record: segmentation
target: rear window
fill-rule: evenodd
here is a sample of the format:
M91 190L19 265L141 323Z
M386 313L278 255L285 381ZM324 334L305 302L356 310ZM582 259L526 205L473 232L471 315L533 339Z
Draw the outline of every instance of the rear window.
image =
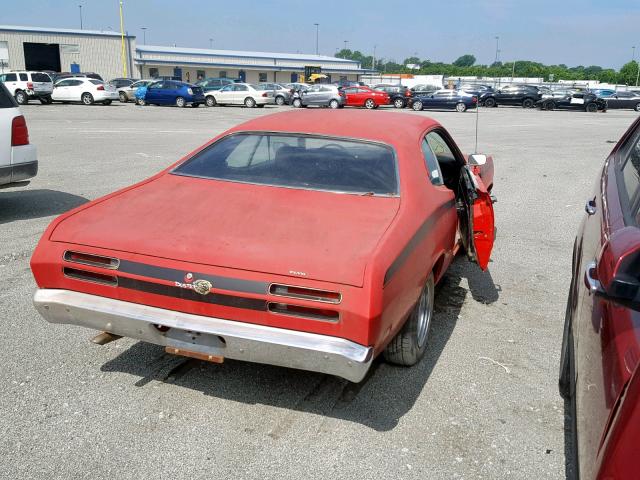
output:
M15 100L10 94L4 84L0 82L0 108L14 108L19 107Z
M247 133L226 136L175 169L174 174L229 181L283 187L358 194L398 195L398 180L395 156L391 148L383 145L366 142L314 136Z
M31 75L33 83L34 82L51 82L51 78L46 74L42 73L32 73Z
M104 83L103 81L91 79L90 78L89 82L95 85L103 85Z

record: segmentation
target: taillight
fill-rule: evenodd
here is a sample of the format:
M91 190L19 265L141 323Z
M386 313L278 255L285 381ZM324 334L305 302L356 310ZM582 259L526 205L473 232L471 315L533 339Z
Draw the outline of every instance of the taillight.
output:
M98 87L97 85L97 90L102 91L106 90L105 89L103 85L99 85Z
M91 266L100 267L111 269L117 269L119 266L119 260L115 258L73 251L65 251L63 257L65 261L75 263Z
M405 90L404 96L409 97L411 97L411 92L408 88L407 90Z
M29 137L27 125L24 116L20 115L13 118L12 122L11 145L14 146L29 145Z
M472 103L474 103L474 104L478 102L478 98L475 96L473 96L472 99Z
M267 92L266 92L262 94L262 97L268 97L268 96Z
M331 322L335 322L339 320L339 313L333 310L314 308L300 306L280 303L268 303L268 310L273 313L284 315L327 321Z
M341 302L341 295L339 292L329 291L311 288L286 285L282 284L271 284L269 288L269 293L273 295L292 298L303 299L314 301L337 304Z
M289 90L290 94L292 94L296 91L293 89L291 89Z
M27 85L27 89L32 90L33 90L33 84L32 82L28 82Z
M341 91L339 91L338 94L340 97L345 97L345 93Z
M63 269L63 273L66 277L73 278L73 279L112 286L117 286L118 280L115 275L111 275L77 269L76 268L64 267Z

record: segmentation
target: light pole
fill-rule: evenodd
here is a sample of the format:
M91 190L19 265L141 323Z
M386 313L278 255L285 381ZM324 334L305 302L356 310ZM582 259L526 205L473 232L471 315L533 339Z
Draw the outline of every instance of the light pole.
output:
M499 60L499 52L500 54L499 45L499 36L495 36L496 43L496 47L495 62L496 64Z
M82 5L78 5L79 9L80 23L80 28L82 31L83 27L83 23L82 10Z
M377 45L374 45L373 50L372 71L373 70L375 70L376 56L376 51Z
M632 46L632 61L635 61L635 51L636 47L634 46Z
M320 54L319 53L319 23L314 23L314 24L316 28L316 55Z
M512 67L512 84L514 80L515 68L516 61L514 59Z
M143 45L146 45L146 33L147 27L141 27L141 29L143 32Z
M347 48L348 40L344 40L344 50L348 49Z
M212 48L213 42L213 38L209 38L210 48L211 50Z

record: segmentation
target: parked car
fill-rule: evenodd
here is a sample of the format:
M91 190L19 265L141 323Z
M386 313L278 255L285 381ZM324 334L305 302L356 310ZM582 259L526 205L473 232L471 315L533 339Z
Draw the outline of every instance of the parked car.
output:
M477 107L478 100L476 96L469 95L465 92L453 90L444 89L431 94L414 96L409 101L409 106L415 111L420 111L424 109L454 109L459 112L464 112L468 109Z
M213 99L210 106L221 105L243 105L249 108L258 107L263 108L265 104L271 103L267 91L259 90L256 85L245 83L234 83L224 87L220 90L209 92Z
M53 88L53 83L50 78L46 73L34 71L13 71L0 75L0 82L4 83L10 93L19 105L27 104L32 99L37 99L43 104L51 104L51 95Z
M542 110L553 110L557 109L570 110L577 110L589 112L607 111L607 101L589 92L561 91L556 91L551 95L546 96L536 102L536 105Z
M108 84L113 86L118 90L122 88L129 87L134 83L138 81L138 79L126 78L114 78L108 82Z
M495 90L492 86L480 84L464 84L458 89L468 94L478 97L485 93L492 92Z
M607 108L612 109L633 109L638 112L640 112L640 93L631 91L617 91L613 95L606 97Z
M616 94L616 90L608 89L592 89L591 92L592 93L599 97L604 98L608 98Z
M337 86L339 88L354 87L363 86L367 86L364 82L358 81L344 80L340 80L342 81L333 82L333 85Z
M99 74L92 72L80 72L76 73L70 72L60 72L62 73L55 72L53 76L51 77L54 84L63 79L70 78L89 78L103 81L103 78Z
M364 107L368 109L373 109L377 108L381 105L386 105L390 104L390 96L385 92L361 86L356 87L352 86L353 87L342 88L342 92L346 95L345 102L345 106Z
M26 122L15 99L4 85L0 82L0 188L23 185L37 175L38 164L36 147L29 140L29 134Z
M480 95L479 100L480 104L489 107L495 107L501 105L508 105L521 106L525 108L532 108L542 96L538 89L534 86L522 85L513 85L504 87L496 91L489 91Z
M119 101L125 103L132 100L135 101L136 97L136 91L141 87L145 87L151 83L158 81L153 79L146 79L142 80L139 80L133 83L128 86L122 87L118 89ZM141 97L144 98L144 96Z
M118 99L118 93L113 86L106 84L102 81L86 77L81 78L66 78L55 83L51 97L53 101L65 103L76 102L81 102L86 105L90 105L96 103L101 103L105 105L110 105L112 101Z
M305 90L295 93L292 102L293 107L300 108L310 106L314 106L329 107L333 109L345 107L346 97L343 91L334 85L328 84L314 84Z
M260 91L266 91L269 99L272 101L270 102L280 106L290 103L293 95L293 90L286 87L280 84L274 83L261 83L256 85L256 89Z
M226 86L235 83L233 79L227 78L206 78L197 82L196 81L196 85L202 88L205 96L205 104L210 107L215 105L215 99L211 93L217 91Z
M190 105L196 108L205 102L205 98L201 87L189 83L173 80L163 80L151 83L146 86L146 91L143 104L152 105L173 105L179 107L183 107Z
M376 356L383 353L388 361L407 366L417 364L432 344L429 333L433 316L434 289L461 248L483 269L487 268L494 239L494 218L490 189L493 182L493 161L483 155L464 156L446 130L432 118L394 113L375 115L357 109L336 114L324 111L290 111L256 118L229 130L154 177L61 215L50 224L32 255L31 266L38 287L33 304L48 322L74 324L108 332L102 338L120 335L164 346L169 353L220 362L225 357L333 374L354 382L362 380Z
M375 85L374 89L385 92L389 95L391 102L395 108L404 108L408 103L410 97L411 99L412 94L411 90L405 86L398 84L394 85L386 84L379 84Z
M284 84L285 87L290 89L294 91L294 93L297 92L303 91L309 88L310 85L305 83L294 82L292 83L288 83Z
M410 92L412 96L425 95L429 95L437 91L442 89L442 87L433 85L423 84L419 84L410 88Z
M639 469L638 444L640 437L640 264L640 215L638 198L640 193L640 119L637 119L622 137L605 162L592 192L588 197L583 218L574 244L571 281L567 303L560 361L559 387L561 395L570 401L575 436L571 443L577 446L578 477L583 480L628 479L637 478Z

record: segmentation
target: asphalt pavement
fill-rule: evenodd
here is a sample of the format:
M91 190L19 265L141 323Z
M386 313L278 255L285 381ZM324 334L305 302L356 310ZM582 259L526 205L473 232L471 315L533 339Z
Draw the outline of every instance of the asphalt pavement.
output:
M488 273L458 257L438 289L430 349L420 365L407 369L376 361L369 378L357 385L326 375L233 361L217 365L170 356L160 347L125 339L101 347L88 342L95 332L75 327L49 324L40 318L30 303L36 287L29 268L29 258L44 229L57 214L154 174L224 130L245 120L284 109L138 107L116 103L110 106L30 105L23 107L33 143L39 148L40 172L27 188L0 189L0 433L0 479L140 479L144 478L289 479L311 478L354 479L562 479L569 471L564 458L570 436L566 434L565 404L557 393L557 376L563 317L570 276L572 242L599 169L614 143L637 116L635 112L612 111L596 114L502 108L480 110L478 152L494 155L497 239ZM472 152L475 140L475 112L405 112L409 115L429 115L442 122L465 152ZM372 116L385 116L387 108L371 112Z

